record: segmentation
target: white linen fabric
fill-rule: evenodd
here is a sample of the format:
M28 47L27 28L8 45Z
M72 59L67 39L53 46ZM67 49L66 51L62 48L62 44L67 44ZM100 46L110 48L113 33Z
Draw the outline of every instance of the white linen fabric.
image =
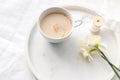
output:
M112 0L108 2L107 0L0 0L0 80L35 80L34 76L32 74L27 66L27 64L25 58L25 51L24 53L25 46L26 34L30 27L32 27L37 20L41 11L50 5L65 4L71 3L78 4L83 4L87 6L90 6L96 10L98 10L105 14L109 14L106 16L112 17L110 18L114 17L117 20L119 20L120 16L119 15L120 11L119 10L120 6L119 5L120 1L118 0ZM113 79L116 80L116 79L117 78ZM97 4L94 4L95 3ZM113 14L115 15L112 15Z

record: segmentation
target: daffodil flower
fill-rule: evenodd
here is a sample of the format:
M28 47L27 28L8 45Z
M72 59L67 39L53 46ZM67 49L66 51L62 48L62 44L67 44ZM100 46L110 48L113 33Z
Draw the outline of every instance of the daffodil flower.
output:
M98 54L107 62L114 72L119 79L120 80L120 75L118 74L118 70L120 73L120 69L115 66L115 65L111 63L104 53L101 51L101 47L106 48L105 44L101 43L101 37L99 36L94 36L85 40L82 40L80 46L81 50L80 48L80 52L83 56L83 57L89 61L92 61L93 57L92 59L92 54L98 53L96 54Z
M80 47L81 47L80 53L82 54L84 58L85 58L89 61L92 61L93 57L92 59L91 53L92 54L99 52L97 51L97 47L98 49L101 44L101 37L99 36L94 36L85 40L82 40L81 43Z

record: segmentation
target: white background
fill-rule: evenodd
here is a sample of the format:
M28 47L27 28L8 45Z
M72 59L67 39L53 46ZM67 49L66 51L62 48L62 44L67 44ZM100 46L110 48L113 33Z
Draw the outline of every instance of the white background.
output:
M120 0L0 0L0 80L36 80L32 74L29 70L26 63L24 49L26 37L27 32L32 25L36 22L41 11L47 6L65 4L73 4L84 5L93 9L101 12L110 18L115 20L120 21ZM115 80L117 80L117 78L112 79Z

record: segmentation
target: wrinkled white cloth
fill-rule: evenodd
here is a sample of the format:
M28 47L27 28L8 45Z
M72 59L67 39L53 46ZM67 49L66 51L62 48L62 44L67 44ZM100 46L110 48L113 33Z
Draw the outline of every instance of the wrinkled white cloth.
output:
M98 11L98 10L104 13L109 15L106 15L112 18L114 17L116 20L120 20L120 15L119 17L120 12L119 10L120 6L119 5L120 1L118 0L112 0L108 2L108 0L0 0L0 80L35 80L34 76L32 74L27 66L27 64L25 58L25 51L24 53L25 45L26 35L29 28L33 26L33 25L37 20L39 15L42 10L42 9L46 8L46 6L57 4L66 4L70 3L79 4L83 4L87 6L91 6L91 8L93 8Z
M25 25L24 24L26 23L25 20L27 21L27 18L25 17L28 13L29 7L31 6L32 2L33 1L27 0L0 0L0 80L34 80L34 78L30 72L26 64L25 60L24 51L25 36L28 27Z

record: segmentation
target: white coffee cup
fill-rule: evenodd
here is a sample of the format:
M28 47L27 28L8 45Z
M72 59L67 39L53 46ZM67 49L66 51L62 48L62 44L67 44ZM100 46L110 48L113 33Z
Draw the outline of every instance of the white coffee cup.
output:
M72 15L70 13L67 9L60 7L52 7L50 8L49 8L43 11L40 16L37 24L38 24L39 29L41 34L42 34L43 38L44 36L48 42L54 43L58 43L66 40L67 38L68 40L68 38L71 34L73 30L73 28L82 24L82 21L81 20L75 21L78 22L80 23L76 25L75 26L75 22L73 19ZM68 34L63 37L59 38L54 38L49 36L43 32L40 25L42 20L43 20L44 17L51 13L55 13L54 12L62 13L68 16L72 22L72 28Z

